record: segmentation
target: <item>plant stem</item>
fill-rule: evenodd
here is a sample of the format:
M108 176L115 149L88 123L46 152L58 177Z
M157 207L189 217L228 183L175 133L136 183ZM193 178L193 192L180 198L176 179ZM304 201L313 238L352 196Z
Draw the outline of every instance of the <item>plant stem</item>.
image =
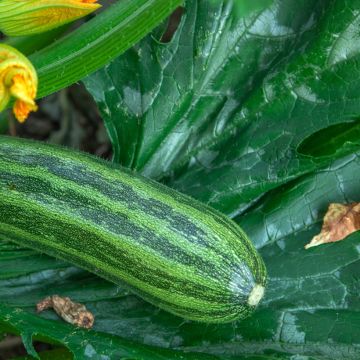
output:
M147 34L182 4L184 0L125 0L115 3L96 17L92 19L70 34L31 56L30 59L36 68L39 76L39 86L38 97L43 97L70 85L78 81L99 69L132 46Z

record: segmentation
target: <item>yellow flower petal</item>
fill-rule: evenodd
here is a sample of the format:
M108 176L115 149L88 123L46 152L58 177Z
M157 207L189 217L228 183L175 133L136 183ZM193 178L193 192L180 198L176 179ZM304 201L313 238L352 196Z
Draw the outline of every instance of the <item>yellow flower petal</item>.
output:
M29 104L23 101L19 100L17 100L14 105L13 112L14 110L14 114L17 120L21 123L25 122L25 121L28 117L30 112L32 111L36 111L37 109L37 107L35 103L33 104Z
M17 36L30 35L47 31L65 24L85 16L99 8L101 5L95 2L98 0L0 0L0 31L9 36Z
M15 116L19 122L24 122L31 111L36 111L37 107L34 100L36 96L38 81L36 72L30 61L25 56L15 49L9 46L0 43L0 111L4 110L12 96L16 100L13 108Z
M34 98L36 96L36 92L32 86L27 77L20 74L18 74L13 77L12 81L12 85L10 88L10 92L12 96L18 99L15 103L13 108L15 116L19 122L24 122L28 116L31 111L36 111L37 107L35 103Z

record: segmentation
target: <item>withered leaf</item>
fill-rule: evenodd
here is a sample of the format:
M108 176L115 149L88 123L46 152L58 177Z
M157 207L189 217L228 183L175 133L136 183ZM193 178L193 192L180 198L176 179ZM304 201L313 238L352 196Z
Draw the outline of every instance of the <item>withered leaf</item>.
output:
M320 233L312 239L310 243L305 246L305 249L323 244L342 240L352 233L360 229L360 203L341 204L335 203L330 204L327 212L324 217L322 228Z
M94 315L86 309L86 307L82 304L74 302L68 297L61 297L57 295L53 295L44 299L37 304L37 312L41 312L49 308L53 308L55 312L67 322L77 326L89 329L93 327L94 321Z

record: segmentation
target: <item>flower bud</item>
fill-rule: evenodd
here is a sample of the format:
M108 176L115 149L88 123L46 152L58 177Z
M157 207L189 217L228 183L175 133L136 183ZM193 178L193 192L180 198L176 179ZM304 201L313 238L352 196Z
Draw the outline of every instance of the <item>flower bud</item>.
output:
M13 109L15 116L19 122L24 122L31 111L36 111L37 107L34 100L36 96L38 81L36 72L32 64L25 56L15 49L5 44L0 44L0 112L5 109L12 97L15 99Z
M0 0L0 31L9 36L16 36L31 35L47 31L75 20L89 14L101 6L101 5L95 2L98 0Z

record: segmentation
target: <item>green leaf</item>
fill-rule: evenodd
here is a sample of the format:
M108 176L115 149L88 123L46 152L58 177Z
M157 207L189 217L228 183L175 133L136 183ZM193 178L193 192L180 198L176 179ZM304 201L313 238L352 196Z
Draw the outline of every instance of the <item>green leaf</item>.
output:
M159 28L134 48L84 81L99 105L113 143L115 160L179 189L233 216L248 233L265 260L269 274L266 296L261 306L253 316L241 322L222 325L207 325L186 321L161 311L117 287L72 266L5 243L0 247L0 317L3 321L15 306L28 312L12 318L11 325L24 333L53 334L56 315L48 311L36 318L32 313L37 300L56 293L84 303L96 316L95 329L87 336L58 321L61 332L51 338L77 350L79 340L96 341L96 351L102 353L104 344L110 336L117 351L123 351L127 341L136 341L129 347L145 359L151 359L150 353L141 353L143 345L170 350L170 355L193 352L196 360L208 355L226 360L253 359L355 359L360 358L360 303L359 296L360 234L356 233L344 241L305 250L304 246L320 230L322 218L330 202L346 203L359 200L360 155L357 138L360 109L359 92L359 19L360 1L324 1L302 0L276 1L264 10L257 10L240 17L235 8L235 0L212 2L188 0L178 29L170 43L164 44L160 41L164 28ZM28 322L24 329L24 317Z
M135 339L139 343L159 347L212 354L223 359L229 359L270 353L282 356L301 355L316 359L358 359L360 352L360 303L359 299L360 281L357 270L360 265L360 232L343 241L307 250L303 247L320 229L321 221L329 202L351 202L358 198L358 179L360 175L360 152L334 162L330 167L301 178L267 194L251 211L237 219L253 240L265 260L270 275L265 299L255 315L241 322L224 325L206 325L182 320L150 305L132 295L127 295L118 288L94 277L87 283L85 273L71 267L56 273L57 265L53 264L54 271L42 270L41 262L48 257L34 254L33 262L39 265L38 272L33 268L23 268L24 276L0 281L0 292L8 306L19 306L34 311L34 304L44 296L57 293L83 301L96 317L95 330L114 334L130 340ZM0 254L14 251L16 246L4 243ZM51 319L57 318L48 312L41 315ZM18 250L20 260L24 251L28 250ZM17 261L17 267L22 269L22 262ZM6 278L4 269L1 274Z
M350 45L358 19L355 10L359 8L359 1L353 1L347 8L337 1L276 1L267 9L239 18L233 10L235 1L205 3L194 0L189 0L181 24L171 43L161 44L156 34L143 40L140 44L105 68L85 80L87 87L98 103L112 141L116 160L151 177L159 179L167 178L168 184L205 202L230 215L242 212L265 192L298 177L329 164L332 158L314 159L299 153L297 149L304 140L328 126L353 121L360 113L358 60L358 47ZM336 157L355 151L353 147L345 147L336 153Z
M282 61L286 60L291 52L299 50L308 43L310 35L315 32L315 21L321 16L324 6L315 1L301 2L275 2L273 6L259 13L252 13L245 17L238 17L235 10L237 1L219 1L205 2L191 0L186 2L186 10L178 29L170 43L164 44L159 41L161 34L153 34L111 64L83 81L98 103L113 143L116 161L139 170L153 177L172 168L174 162L179 162L195 145L201 145L210 134L221 135L227 124L233 121L233 115L253 90L260 85L265 75Z
M98 332L78 329L74 329L72 325L46 320L17 308L11 308L4 305L0 305L0 328L11 331L17 332L21 335L25 347L30 355L38 359L39 358L31 342L36 339L48 342L62 343L69 349L76 359L141 359L158 360L185 359L214 360L218 357L191 353L184 353L180 351L174 351L137 344L112 335Z
M354 14L352 6L359 8L359 2L351 2L351 7L345 11L338 2L334 2L316 26L317 32L304 51L267 76L259 87L253 91L237 113L232 115L232 122L223 129L220 136L213 136L205 146L193 149L190 160L172 183L175 187L207 202L228 214L232 214L245 211L251 203L268 191L295 178L327 165L334 158L354 151L354 147L345 147L332 157L317 159L297 153L297 147L308 137L322 129L334 124L348 122L359 116L360 110L358 98L360 81L357 66L359 59L358 53L354 52L344 59L340 53L348 48L346 40L358 20Z
M253 0L251 1L241 1L235 2L234 6L235 4L234 10L236 10L237 11L239 16L246 16L253 11L258 10L265 8L271 4L272 0ZM220 0L209 0L215 3L219 1Z

